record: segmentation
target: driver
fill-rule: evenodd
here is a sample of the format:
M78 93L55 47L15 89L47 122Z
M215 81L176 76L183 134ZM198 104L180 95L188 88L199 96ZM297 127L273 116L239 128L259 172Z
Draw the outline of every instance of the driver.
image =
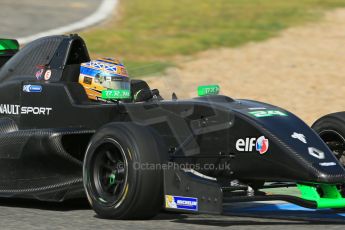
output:
M79 82L84 88L88 96L88 98L92 100L105 102L106 100L102 96L102 90L130 90L130 80L128 76L127 71L124 65L119 61L115 59L109 58L100 58L102 59L92 60L90 62L82 63L80 69Z

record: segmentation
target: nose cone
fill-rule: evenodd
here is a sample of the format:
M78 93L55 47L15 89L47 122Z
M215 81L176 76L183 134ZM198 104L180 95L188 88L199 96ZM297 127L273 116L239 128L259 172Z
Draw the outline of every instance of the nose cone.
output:
M344 168L338 163L335 164L331 163L326 163L325 165L320 167L320 165L318 164L314 164L314 166L315 172L311 174L311 176L312 180L321 183L340 184L341 184L345 183L345 179Z
M333 153L316 133L302 121L291 113L284 111L287 116L277 116L254 118L256 123L260 125L262 130L265 130L265 136L268 140L269 143L270 153L267 157L272 163L281 167L280 172L285 178L303 182L332 183L332 184L345 183L345 170L334 155ZM262 149L265 149L265 145L268 145L268 143L261 141L263 144Z

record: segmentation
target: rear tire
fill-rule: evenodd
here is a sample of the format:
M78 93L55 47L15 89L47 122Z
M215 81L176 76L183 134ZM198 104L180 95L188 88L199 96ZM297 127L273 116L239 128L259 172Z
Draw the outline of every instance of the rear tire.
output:
M96 213L101 217L115 219L148 219L154 217L159 211L163 204L163 172L159 169L140 168L139 166L152 165L156 165L162 162L160 155L167 152L158 136L152 132L149 128L129 123L111 123L101 128L92 138L86 152L83 168L83 178L85 190L89 201Z

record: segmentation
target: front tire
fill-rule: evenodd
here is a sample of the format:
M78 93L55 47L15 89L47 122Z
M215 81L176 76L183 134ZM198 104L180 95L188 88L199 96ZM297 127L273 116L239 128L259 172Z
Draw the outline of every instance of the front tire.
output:
M336 113L330 114L323 117L318 120L312 125L312 129L316 132L332 151L337 158L344 167L345 165L345 112L340 112Z
M332 151L341 164L345 167L345 112L340 112L336 113L330 114L319 119L312 125L312 129L316 132ZM345 198L345 181L343 186L341 184L340 189L342 194Z
M85 190L89 201L96 213L101 217L115 219L148 219L154 217L159 211L163 204L163 171L159 168L148 168L148 166L158 165L162 162L160 154L165 154L165 150L160 140L149 128L129 123L111 123L101 128L92 138L86 152L83 168L83 178Z

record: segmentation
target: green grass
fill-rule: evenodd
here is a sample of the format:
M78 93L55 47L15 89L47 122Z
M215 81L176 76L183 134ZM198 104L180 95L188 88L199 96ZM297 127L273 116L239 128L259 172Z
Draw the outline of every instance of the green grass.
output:
M149 75L155 73L162 73L166 68L174 66L174 64L170 62L164 61L139 61L125 60L124 62L129 71L131 76L142 76Z
M325 10L345 6L345 0L160 0L120 0L120 17L104 26L82 33L92 54L96 56L112 56L121 57L125 63L130 63L129 72L133 75L132 71L138 76L162 71L168 66L173 65L174 55L190 55L207 49L221 47L236 47L252 41L261 41L276 35L285 28L320 19ZM142 75L140 70L142 66L147 66Z

